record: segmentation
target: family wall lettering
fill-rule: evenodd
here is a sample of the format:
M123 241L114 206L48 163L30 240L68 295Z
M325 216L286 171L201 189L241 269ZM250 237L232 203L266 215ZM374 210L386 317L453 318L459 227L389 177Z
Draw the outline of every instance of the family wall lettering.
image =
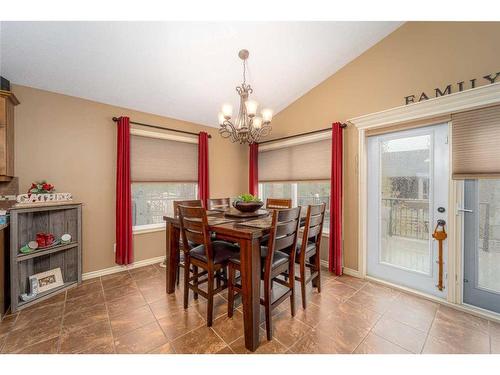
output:
M479 82L484 80L488 84L492 84L496 82L496 81L500 82L500 72L492 73L493 74L486 75L479 79L475 78L467 81L461 81L454 84L449 84L445 87L435 88L433 93L426 92L422 92L418 95L409 95L404 97L406 105L427 100L430 98L435 98L453 93L475 88Z

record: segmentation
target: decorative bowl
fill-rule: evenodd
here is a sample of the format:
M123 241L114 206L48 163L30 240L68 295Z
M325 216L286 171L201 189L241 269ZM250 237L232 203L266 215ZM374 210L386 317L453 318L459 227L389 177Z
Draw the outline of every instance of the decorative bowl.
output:
M244 202L240 201L236 201L234 202L233 203L233 207L242 212L254 212L261 208L262 207L264 203L262 201Z
M71 238L72 238L70 234L66 233L61 236L61 243L66 244L70 243L71 242Z

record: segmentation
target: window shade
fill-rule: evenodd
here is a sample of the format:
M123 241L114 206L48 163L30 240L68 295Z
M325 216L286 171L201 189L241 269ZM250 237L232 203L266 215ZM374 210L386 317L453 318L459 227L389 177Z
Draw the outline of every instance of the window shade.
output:
M285 181L324 180L330 179L331 165L331 139L319 141L266 151L259 152L259 181L264 182Z
M453 179L476 178L485 178L500 177L500 105L486 108L459 113L452 115L452 167Z
M134 182L197 182L197 144L131 135L131 180Z

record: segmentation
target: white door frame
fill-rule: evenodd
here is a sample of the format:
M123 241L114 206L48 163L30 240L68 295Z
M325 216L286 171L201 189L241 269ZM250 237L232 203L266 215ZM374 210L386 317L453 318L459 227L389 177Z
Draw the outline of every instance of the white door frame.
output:
M359 173L358 184L358 273L362 278L366 277L367 240L367 199L368 195L367 180L367 143L366 130L381 129L396 125L431 120L438 117L449 116L454 113L480 108L500 103L500 83L495 83L477 88L387 110L354 118L348 121L358 129L358 169ZM461 303L461 282L462 278L461 257L461 229L456 220L459 184L451 179L450 175L448 225L448 277L446 281L447 301L451 303ZM451 157L451 129L449 129L450 155L450 174L452 162ZM429 125L428 121L425 125Z

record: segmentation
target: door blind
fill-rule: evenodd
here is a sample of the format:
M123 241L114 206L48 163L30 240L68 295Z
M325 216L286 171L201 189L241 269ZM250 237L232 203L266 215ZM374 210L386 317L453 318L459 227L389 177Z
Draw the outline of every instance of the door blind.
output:
M452 173L453 179L479 178L500 178L500 105L490 107L454 114L452 116Z

